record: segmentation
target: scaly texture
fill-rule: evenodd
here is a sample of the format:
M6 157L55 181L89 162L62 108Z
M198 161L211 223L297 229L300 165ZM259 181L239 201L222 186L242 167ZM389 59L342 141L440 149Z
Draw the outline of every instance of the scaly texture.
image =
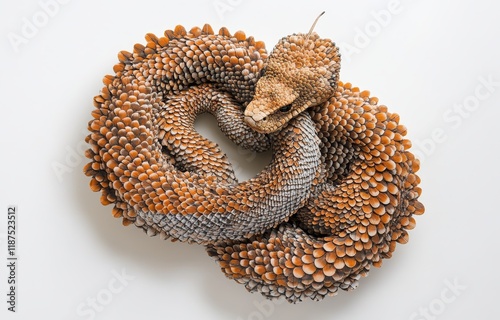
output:
M91 179L91 190L102 191L101 203L114 205L112 214L145 230L148 234L207 245L207 252L218 261L227 276L270 298L284 296L292 303L306 298L319 299L340 289L354 288L360 276L366 275L371 265L379 266L382 258L390 257L397 242L407 242L407 231L416 225L412 215L423 213L423 207L417 199L420 194L417 161L409 151L410 142L403 138L407 131L399 122L399 116L390 113L367 93L339 82L340 56L333 42L314 33L292 35L281 39L268 58L263 44L239 31L232 35L224 27L215 35L210 26L206 25L202 29L195 27L188 32L181 26L165 31L165 38L147 34L147 45L135 45L133 53L121 51L114 76L105 76L103 90L94 100L93 120L89 122L90 135L85 139L91 146L86 155L92 160L83 170ZM202 112L210 112L217 118L220 128L234 143L258 151L273 148L273 160L257 177L238 183L228 160L216 144L200 136L194 129L195 117Z
M165 33L167 37L158 39L152 35L146 36L150 40L146 47L136 44L134 53L119 52L121 63L115 66L116 76L103 79L106 85L95 101L94 120L88 124L92 133L86 138L92 147L86 155L94 160L85 167L86 174L92 176L91 186L94 191L103 190L102 204L114 203L114 216L124 216L126 225L130 221L143 228L151 235L161 232L163 236L189 242L206 243L222 239L242 239L272 227L285 220L302 206L308 198L312 181L319 162L319 149L312 122L305 116L296 119L288 128L271 136L277 155L267 169L254 179L233 186L234 177L227 162L216 145L194 134L190 136L183 134L192 130L196 113L212 110L223 121L225 113L214 110L229 109L237 102L249 101L257 78L263 66L261 55L266 55L262 45L240 32L231 37L224 28L215 36L207 25L203 31L194 27L188 35L182 26ZM224 128L236 142L242 136L255 134L246 125L233 128L229 122ZM198 91L205 90L201 95L189 88L195 85L204 85ZM201 164L196 170L190 170L195 163ZM221 91L232 92L231 97Z
M408 240L407 231L415 226L414 214L423 214L423 207L417 199L421 191L417 186L420 180L415 174L418 169L418 162L408 150L410 142L403 138L407 130L399 123L399 116L387 112L387 107L377 105L377 99L369 96L367 91L362 92L348 84L339 83L336 93L326 104L312 108L309 112L316 125L318 135L321 139L321 161L323 165L323 179L314 184L314 192L309 201L289 222L245 241L221 241L208 246L208 253L218 260L227 276L245 285L249 291L257 291L269 298L284 295L289 302L301 301L305 297L316 300L336 294L339 288L347 290L356 288L360 276L366 276L371 266L380 266L383 258L390 258L397 242L405 244Z

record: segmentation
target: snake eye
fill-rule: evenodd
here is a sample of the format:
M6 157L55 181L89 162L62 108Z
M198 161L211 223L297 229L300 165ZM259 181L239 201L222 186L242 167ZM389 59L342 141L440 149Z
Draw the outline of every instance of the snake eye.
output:
M287 112L291 110L291 104L284 106L279 109L280 112Z

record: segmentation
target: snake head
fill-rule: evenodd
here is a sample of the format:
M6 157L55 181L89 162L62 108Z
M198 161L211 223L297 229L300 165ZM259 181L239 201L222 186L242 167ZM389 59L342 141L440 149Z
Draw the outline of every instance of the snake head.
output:
M268 59L263 76L257 82L253 99L247 106L245 110L245 121L253 129L262 133L271 133L279 130L286 125L288 121L308 108L325 102L335 93L340 69L340 54L338 49L330 39L321 39L315 32L307 34L295 34L282 38L274 48Z

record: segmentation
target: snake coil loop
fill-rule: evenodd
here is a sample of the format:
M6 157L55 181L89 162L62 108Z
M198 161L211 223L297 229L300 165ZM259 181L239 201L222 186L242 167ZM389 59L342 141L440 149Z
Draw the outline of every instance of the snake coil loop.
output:
M264 44L239 31L232 35L224 27L216 34L209 25L187 31L181 26L166 31L163 37L146 34L147 45L135 44L133 53L124 51L118 53L119 63L114 66L115 75L106 75L101 93L95 99L87 140L91 148L85 154L92 161L83 168L93 191L101 191L101 204L113 204L113 216L123 218L124 225L133 224L152 235L206 245L207 251L219 264L226 276L269 298L284 296L291 303L307 298L316 300L356 287L360 276L366 276L371 266L381 266L382 259L391 257L397 243L408 242L407 231L415 226L414 214L422 214L425 208L418 200L420 193L418 171L419 163L409 150L411 142L404 138L407 129L399 123L399 116L390 112L368 93L338 80L340 56L334 43L313 33L291 35L281 39L268 57ZM196 115L208 111L217 118L221 130L235 143L252 150L261 151L271 148L274 152L272 162L255 178L238 183L229 160L216 144L204 138L193 129Z

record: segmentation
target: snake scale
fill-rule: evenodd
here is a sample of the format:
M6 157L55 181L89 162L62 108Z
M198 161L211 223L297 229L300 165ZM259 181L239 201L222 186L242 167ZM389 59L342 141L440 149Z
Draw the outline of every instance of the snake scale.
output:
M294 34L281 39L269 55L264 44L240 31L232 34L224 27L216 34L209 24L187 30L181 26L165 31L164 37L146 34L147 45L135 44L133 52L122 51L118 55L119 63L114 66L115 75L106 75L101 93L94 98L94 107L86 140L90 147L85 154L92 161L84 167L85 174L91 177L90 188L101 193L101 204L113 204L112 215L123 218L124 225L134 224L151 236L159 234L162 238L203 244L227 276L244 285L250 292L259 292L268 298L284 297L288 302L297 302L307 298L318 300L342 290L355 289L361 276L366 276L371 266L380 267L382 259L391 257L397 243L407 243L408 231L415 226L414 214L422 214L425 207L417 200L421 192L418 175L419 162L409 150L411 144L397 114L391 113L370 94L339 80L340 56L338 49L331 40L321 38L314 32ZM219 147L196 132L194 126L196 116L204 111L213 114L223 132L238 145L256 151L273 150L273 159L262 172L248 181L238 182L228 159Z

